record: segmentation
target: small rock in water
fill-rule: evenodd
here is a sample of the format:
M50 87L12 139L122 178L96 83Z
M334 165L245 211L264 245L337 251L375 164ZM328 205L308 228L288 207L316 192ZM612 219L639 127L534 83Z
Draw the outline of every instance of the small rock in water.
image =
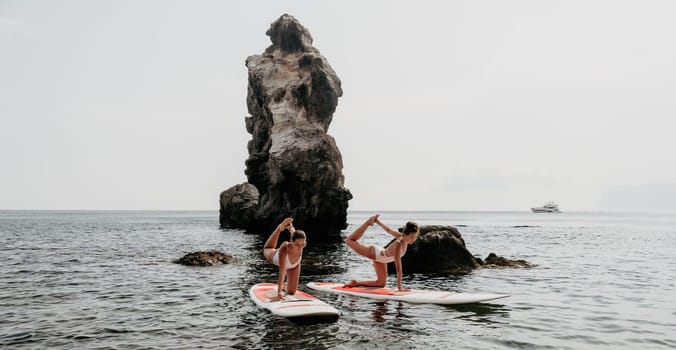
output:
M486 267L496 266L503 267L511 267L515 268L522 267L529 268L535 266L525 260L513 260L498 256L494 253L490 253L485 260Z
M178 259L172 262L179 264L190 266L211 266L224 264L228 264L234 261L233 257L224 253L217 251L199 251L197 252L189 253Z

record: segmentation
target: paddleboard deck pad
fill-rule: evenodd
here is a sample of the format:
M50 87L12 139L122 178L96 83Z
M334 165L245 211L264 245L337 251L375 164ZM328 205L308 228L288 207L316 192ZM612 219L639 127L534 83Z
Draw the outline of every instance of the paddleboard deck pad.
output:
M299 290L293 295L284 293L282 301L278 299L277 292L277 284L271 283L261 283L252 286L249 291L251 299L259 306L268 310L272 313L276 315L288 318L292 321L298 321L298 322L315 320L318 321L330 321L337 320L340 314L338 310L313 296L308 293Z
M412 290L401 292L395 288L381 287L346 287L343 283L323 282L311 282L306 285L312 289L320 291L339 293L355 296L381 300L390 300L424 304L462 304L482 302L509 297L511 295L503 294L473 293L464 293L424 290Z

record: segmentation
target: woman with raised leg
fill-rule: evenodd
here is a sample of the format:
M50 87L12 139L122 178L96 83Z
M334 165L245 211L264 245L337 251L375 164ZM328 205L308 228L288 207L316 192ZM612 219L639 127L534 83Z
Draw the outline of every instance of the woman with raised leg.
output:
M279 299L283 299L283 291L292 295L296 292L298 287L303 249L306 245L306 235L304 231L294 229L292 222L293 218L286 218L280 223L267 240L264 246L264 255L267 261L279 267L279 273L277 295ZM278 242L279 236L284 229L288 229L291 235L290 241L282 243L279 248L276 248Z
M402 233L392 229L388 226L379 220L378 214L372 216L347 237L345 243L357 253L371 260L373 264L376 275L376 280L361 280L363 281L352 280L344 285L347 287L366 286L373 287L385 287L387 278L387 263L394 261L397 275L397 289L400 291L407 291L402 286L402 272L401 257L406 253L407 247L417 239L419 230L418 225L413 222L407 222ZM382 249L373 245L366 245L358 241L363 237L368 227L377 224L385 231L396 238Z

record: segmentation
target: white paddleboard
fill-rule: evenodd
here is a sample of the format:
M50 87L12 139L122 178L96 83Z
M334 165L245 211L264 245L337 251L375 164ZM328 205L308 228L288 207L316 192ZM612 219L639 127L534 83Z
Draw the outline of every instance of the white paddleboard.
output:
M250 288L249 293L252 300L259 306L268 310L274 314L291 319L296 318L318 318L330 320L337 319L340 314L338 310L313 296L305 292L299 290L293 295L283 293L283 300L279 300L277 296L277 284L271 283L262 283L254 285Z
M311 282L307 284L309 288L321 291L346 294L356 296L381 300L390 300L414 303L441 304L462 304L482 302L508 297L511 295L503 294L471 293L462 293L438 291L424 290L411 290L403 292L399 292L396 288L380 287L345 287L343 283L323 282Z

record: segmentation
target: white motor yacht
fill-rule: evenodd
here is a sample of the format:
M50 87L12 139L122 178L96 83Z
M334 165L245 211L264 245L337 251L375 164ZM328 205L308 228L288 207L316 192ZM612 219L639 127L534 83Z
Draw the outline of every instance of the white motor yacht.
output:
M535 213L559 213L561 212L558 207L558 205L554 202L549 202L544 205L540 207L535 207L531 208L532 212Z

